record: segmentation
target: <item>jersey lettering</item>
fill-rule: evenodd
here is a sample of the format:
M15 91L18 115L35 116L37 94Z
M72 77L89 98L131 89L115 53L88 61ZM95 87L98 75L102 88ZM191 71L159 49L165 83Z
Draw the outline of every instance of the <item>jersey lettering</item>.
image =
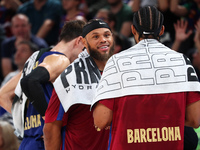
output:
M157 128L137 129L127 129L127 143L139 143L154 142L158 142L165 141L163 142L172 141L177 141L181 140L180 127L176 126L178 127L167 127Z
M36 128L40 126L41 126L41 119L40 121L41 117L38 113L38 115L31 115L30 117L26 117L25 125L24 130L28 130L32 128Z
M70 65L70 66L66 68L64 72L61 73L61 81L65 89L69 87L69 83L67 79L67 75L71 73L72 72L73 74L73 68L75 68L75 72L76 80L77 84L84 84L86 85L74 86L72 85L73 88L77 88L81 90L84 89L91 89L91 85L90 87L89 84L94 83L98 83L98 81L100 78L101 77L100 74L92 62L89 58L86 58L86 64L84 63L82 59L80 59L80 62L74 63ZM70 89L66 89L67 93ZM89 74L85 71L88 70L89 72ZM88 68L85 67L87 66Z

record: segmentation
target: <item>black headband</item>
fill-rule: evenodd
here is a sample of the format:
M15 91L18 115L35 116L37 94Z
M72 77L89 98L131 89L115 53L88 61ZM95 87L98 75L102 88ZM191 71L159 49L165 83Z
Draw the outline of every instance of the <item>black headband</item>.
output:
M82 37L84 37L90 32L95 29L102 28L109 28L107 29L111 30L107 23L101 20L96 20L84 26L82 34Z

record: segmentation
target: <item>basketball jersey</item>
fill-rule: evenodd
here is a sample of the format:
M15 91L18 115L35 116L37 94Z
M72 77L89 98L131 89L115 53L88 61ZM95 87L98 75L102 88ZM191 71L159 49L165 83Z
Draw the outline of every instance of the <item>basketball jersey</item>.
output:
M180 93L161 94L143 95L137 95L120 97L107 100L98 101L103 104L109 108L113 111L113 118L111 130L110 143L110 150L138 149L142 150L148 149L161 150L183 150L184 132L185 110L187 105L196 101L199 100L200 96L199 92L184 92Z
M44 149L44 142L42 137L43 135L43 131L44 121L40 115L29 101L27 101L26 104L25 116L24 131L24 137L20 146L20 150L30 149L31 150L40 149ZM47 103L49 103L50 98L52 93L53 87L52 83L50 82L49 82L42 85ZM50 55L55 54L59 54L64 55L64 54L59 52L47 51L48 52L44 52L38 60L38 61L35 62L35 66L32 68L34 69L41 63L42 63L45 58Z

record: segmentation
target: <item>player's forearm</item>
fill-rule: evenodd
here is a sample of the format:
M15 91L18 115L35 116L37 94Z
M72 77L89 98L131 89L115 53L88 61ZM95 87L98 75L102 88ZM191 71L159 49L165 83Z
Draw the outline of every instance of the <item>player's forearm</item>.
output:
M10 88L7 86L4 88L3 86L0 90L0 106L4 108L4 109L10 113L11 113L12 101L13 101L14 93L14 89L16 89L11 87L11 89L9 89L9 91L5 88Z
M94 124L96 128L104 129L111 125L112 119L112 110L111 110L104 105L100 103L98 103L95 107L93 112Z
M61 144L61 136L57 138L58 137L54 137L56 136L52 134L50 138L46 137L45 137L44 141L45 145L45 150L60 150Z
M45 150L59 150L61 145L61 126L62 122L60 121L54 121L56 122L49 123L45 123L43 130L44 136L44 138Z
M4 108L6 110L11 113L12 102L13 100L14 95L14 91L20 78L21 74L21 72L19 73L11 79L2 87L1 86L0 93L0 106Z
M185 126L193 127L194 128L198 128L200 125L200 108L199 110L200 106L200 101L196 101L196 102L189 104L186 108L186 113L185 122Z
M11 96L5 95L7 96L4 95L0 95L0 106L4 108L4 109L10 113L11 113L12 101L13 100L9 97ZM3 103L3 101L4 101L4 102Z

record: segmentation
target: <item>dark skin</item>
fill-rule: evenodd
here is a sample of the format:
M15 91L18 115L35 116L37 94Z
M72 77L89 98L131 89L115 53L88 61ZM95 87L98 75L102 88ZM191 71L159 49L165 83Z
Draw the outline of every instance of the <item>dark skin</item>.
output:
M111 125L113 114L112 110L107 107L104 105L98 102L94 108L93 115L95 127L98 128L103 129L108 127ZM190 104L186 107L185 122L185 126L189 126L194 128L198 128L200 124L200 101L198 101ZM131 26L132 32L133 33L136 43L137 43L143 39L142 36L139 40L139 34L136 29L135 29L133 25ZM164 32L164 27L163 25L159 34L160 37Z
M110 52L112 48L114 43L112 34L110 30L106 28L97 28L99 29L95 29L88 33L85 38L82 39L82 42L84 46L88 51L89 55L92 51L98 52L102 57L106 57L110 55ZM61 130L63 122L61 121L52 121L54 122L46 123L45 123L43 131L44 133L45 149L48 150L58 150L60 149L61 141ZM91 55L91 56L95 62L98 67L99 70L103 70L107 60L103 60L95 59L94 56Z

